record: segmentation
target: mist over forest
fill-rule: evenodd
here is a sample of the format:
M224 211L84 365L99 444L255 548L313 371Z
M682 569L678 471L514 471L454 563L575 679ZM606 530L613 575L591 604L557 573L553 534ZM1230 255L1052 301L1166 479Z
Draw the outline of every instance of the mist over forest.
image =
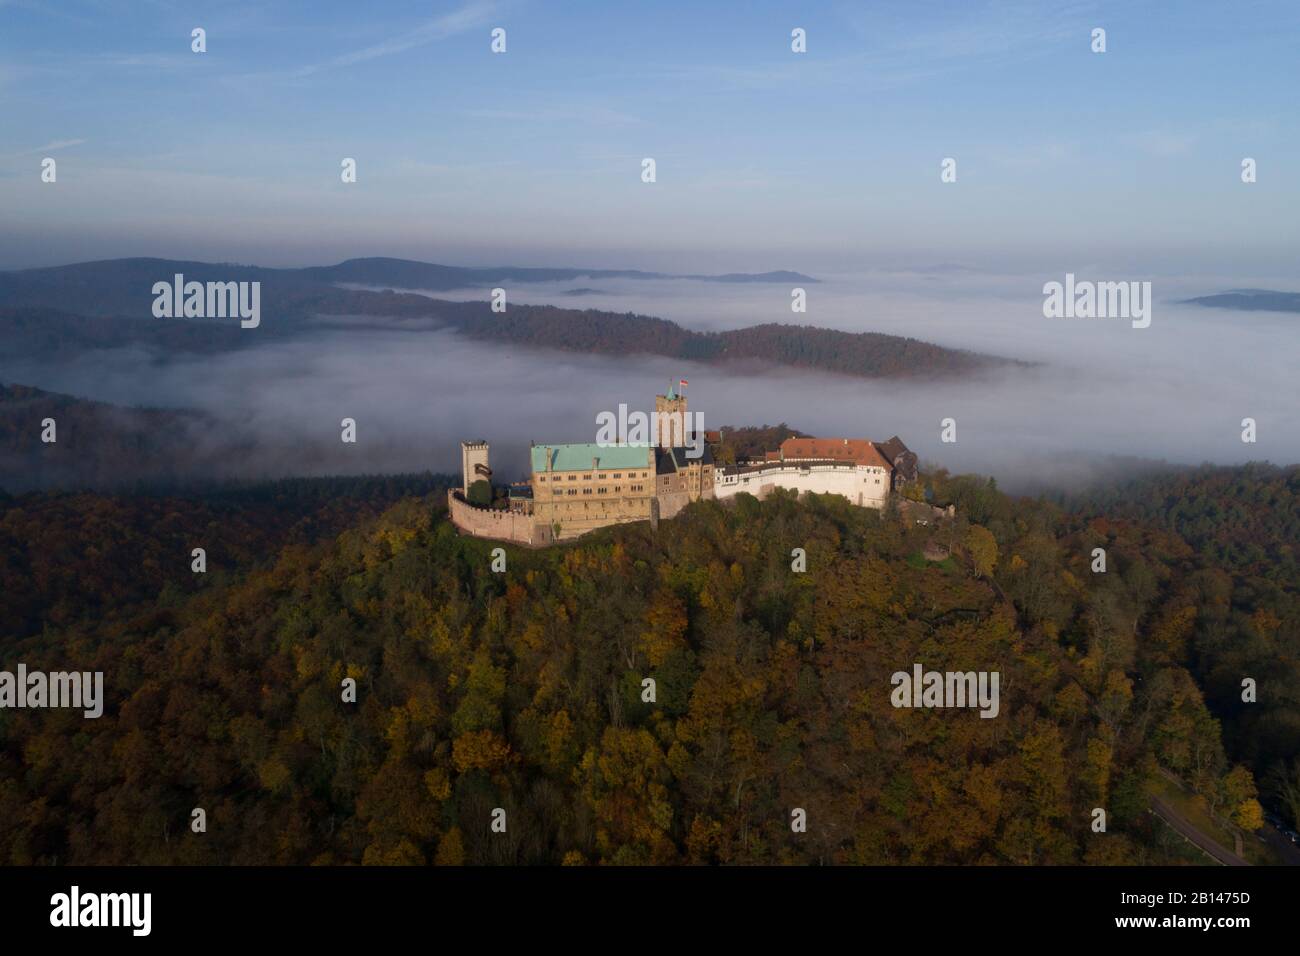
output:
M1300 423L1293 418L1295 316L1271 312L1242 313L1184 303L1186 296L1247 283L1229 278L1156 281L1151 327L1137 330L1124 319L1049 319L1042 317L1042 283L1051 276L989 274L950 268L827 276L808 288L808 312L792 315L788 283L731 284L686 279L566 278L510 286L509 302L660 316L693 331L720 332L767 323L811 325L850 332L880 332L1026 362L964 374L874 380L750 361L707 365L665 356L582 354L477 338L395 316L319 317L287 336L270 314L260 329L230 331L222 348L198 350L185 338L164 346L128 339L113 347L114 325L99 325L93 342L0 358L0 380L119 406L121 427L154 427L131 419L132 407L187 411L186 442L196 467L213 478L457 470L461 438L491 441L494 466L503 477L523 477L529 442L592 441L601 411L653 410L653 396L680 378L688 378L691 407L709 427L786 423L812 434L883 439L898 433L928 465L991 475L1010 491L1069 491L1125 474L1141 461L1191 464L1300 461ZM426 291L443 300L485 300L486 288ZM339 441L341 419L357 420L356 445ZM1258 442L1241 442L1241 419L1258 422ZM940 422L956 419L957 442L940 441ZM8 487L42 483L39 477L8 475Z
M627 890L653 867L774 868L862 867L885 931L1040 940L1133 928L1295 930L1274 875L1300 863L1300 183L1294 100L1300 3L1132 3L658 4L651 13L621 5L465 0L387 4L0 0L0 864L7 939L62 926L185 941L271 925L296 942L426 925L430 897L464 926L552 926L557 914L627 935ZM453 867L567 867L504 900ZM845 883L842 903L817 876L818 922L860 912L865 883ZM738 914L715 925L728 936L785 922ZM667 438L656 405L704 434ZM783 889L750 910L788 914ZM684 884L665 876L667 911Z

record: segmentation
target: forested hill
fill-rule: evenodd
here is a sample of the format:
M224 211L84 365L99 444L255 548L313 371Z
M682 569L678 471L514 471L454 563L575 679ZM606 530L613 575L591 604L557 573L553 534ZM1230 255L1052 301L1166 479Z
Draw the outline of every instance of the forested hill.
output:
M393 471L393 450L402 448L400 438L377 443L360 462L338 452L337 432L330 430L326 439L281 442L275 432L251 426L246 419L222 417L198 410L120 406L19 385L0 384L0 493L16 494L37 489L172 492L189 493L234 481L263 481L288 474L325 476L367 469Z
M135 345L152 347L161 355L202 354L255 347L284 337L319 332L318 316L350 317L351 322L327 321L328 328L360 331L394 328L385 318L402 319L401 328L412 333L449 327L467 336L507 347L536 348L616 355L658 355L710 364L738 361L819 370L860 377L927 377L963 375L996 368L1027 367L1025 363L881 333L853 333L808 326L769 324L722 332L696 332L664 319L637 314L516 304L503 313L494 313L486 302L449 302L412 294L322 288L268 293L263 300L263 321L257 330L241 330L235 322L117 317L89 317L46 307L0 308L0 360L55 356L63 360L82 351Z
M526 305L527 285L511 286L506 312L493 312L487 301L451 302L390 288L380 291L341 287L333 281L361 282L364 274L408 276L409 268L429 265L382 259L386 266L291 270L151 259L130 259L0 274L0 361L31 357L67 359L81 351L136 345L152 347L163 354L212 352L255 347L287 336L319 333L319 317L352 317L353 330L400 327L418 335L421 330L450 327L465 335L509 347L556 349L617 355L657 355L706 363L739 361L810 369L863 377L949 377L1026 364L999 357L944 347L906 337L869 332L847 332L801 325L769 324L722 332L696 332L668 320L639 314ZM256 329L241 329L235 319L157 319L152 313L154 282L171 282L177 273L194 282L260 282L260 321ZM716 276L715 281L805 281L808 277L768 272L757 276Z
M968 374L995 368L1028 365L988 355L942 347L910 338L878 333L853 333L807 326L767 324L723 332L696 332L664 319L635 314L522 305L509 307L505 313L493 313L487 303L451 303L432 300L427 311L438 320L471 337L508 344L617 355L652 354L712 364L740 361L795 367L863 377L933 377Z
M372 519L400 499L446 489L457 482L451 475L420 474L287 479L259 484L223 483L196 489L191 482L186 492L119 494L44 492L12 496L0 491L0 614L5 641L36 634L46 627L69 628L155 611L201 589L212 578L223 580L273 563L282 548L307 546L330 538L363 520ZM193 548L203 547L209 567L202 576L191 571ZM5 662L13 648L0 642Z
M1173 583L1170 602L1179 608L1155 633L1170 659L1191 668L1215 713L1223 720L1225 738L1231 750L1252 764L1282 801L1291 800L1290 812L1300 818L1300 466L1281 467L1255 464L1238 467L1207 466L1143 478L1085 496L1076 506L1104 527L1121 520L1173 534L1195 551L1194 569ZM1254 703L1242 701L1244 677L1258 681L1260 690Z
M252 436L232 438L228 429L219 432L211 417L201 412L175 409L127 408L24 386L0 384L0 491L12 493L44 487L78 488L132 488L189 482L221 473L253 446ZM42 440L49 420L53 422L52 441Z
M1188 303L1209 307L1227 309L1237 311L1255 311L1300 312L1300 293L1257 289L1241 289L1189 299Z
M129 409L34 388L0 383L0 490L12 493L42 487L84 488L110 485L132 487L141 482L169 482L195 476L216 465L217 458L205 439L212 423L200 412L157 409ZM42 438L52 426L51 441Z
M579 278L657 280L687 279L720 283L777 283L816 284L816 278L790 271L712 275L678 275L656 272L571 268L461 267L386 257L353 258L334 265L299 268L272 268L238 264L135 257L0 272L0 306L44 306L97 315L147 315L155 281L171 282L177 273L189 281L257 281L275 289L302 290L348 284L395 289L442 291L457 289L488 289L505 283L526 285L540 282L571 281Z
M460 537L445 519L441 495L411 498L331 539L299 544L123 614L45 618L5 644L5 656L34 668L104 670L108 697L104 718L90 722L64 712L6 711L0 725L0 858L6 862L111 863L1126 863L1195 860L1194 851L1146 812L1146 786L1161 766L1196 787L1225 819L1258 826L1253 775L1228 755L1185 655L1187 600L1222 587L1220 578L1176 532L1136 520L1109 522L1000 494L989 482L937 474L928 479L933 500L959 506L956 525L921 525L828 496L696 503L672 521L607 529L565 546L534 551L507 548L507 570L492 572L492 542ZM921 663L926 669L1000 672L1000 713L891 707L891 675ZM90 526L80 509L48 509L42 525L73 540ZM152 556L168 576L193 578L186 553ZM1095 546L1111 555L1106 574L1089 572ZM189 832L192 808L207 809L208 832ZM507 812L507 833L490 832L493 809ZM1093 808L1107 809L1107 832L1092 832ZM807 832L791 832L793 809L807 812ZM356 703L341 699L344 678L357 681ZM792 569L792 549L804 549L807 570ZM645 678L655 680L654 702L643 699ZM1260 694L1279 692L1263 673Z

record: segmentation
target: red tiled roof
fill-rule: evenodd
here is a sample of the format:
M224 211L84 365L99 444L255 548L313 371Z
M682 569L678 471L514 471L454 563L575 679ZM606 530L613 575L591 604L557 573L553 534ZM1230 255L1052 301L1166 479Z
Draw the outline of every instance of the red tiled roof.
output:
M840 438L788 438L781 445L780 450L784 459L829 459L854 462L859 465L880 467L887 471L892 470L891 464L869 440Z

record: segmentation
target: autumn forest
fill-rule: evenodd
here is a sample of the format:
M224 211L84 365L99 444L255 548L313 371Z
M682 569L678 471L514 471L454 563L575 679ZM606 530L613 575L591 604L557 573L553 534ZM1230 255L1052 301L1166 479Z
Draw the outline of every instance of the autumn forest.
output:
M448 476L295 480L262 485L130 493L35 491L0 497L0 605L6 663L105 672L105 716L92 722L66 711L0 710L0 860L7 864L1141 864L1206 862L1148 808L1158 787L1179 787L1226 833L1251 841L1269 807L1295 827L1300 787L1300 468L1248 467L1169 471L1066 500L1011 498L985 478L928 473L915 496L955 507L956 519L919 524L898 501L879 513L828 495L696 502L674 521L609 528L554 549L505 548L505 570L494 570L493 542L458 536L444 514ZM934 670L1000 672L1001 714L894 708L889 676L918 662ZM206 549L207 572L191 571L191 548ZM1257 700L1243 702L1242 679L1257 682ZM193 809L205 810L206 832L192 832ZM510 821L503 834L489 826L497 809ZM792 570L792 550L804 549L806 569ZM796 808L807 817L804 833L789 825Z

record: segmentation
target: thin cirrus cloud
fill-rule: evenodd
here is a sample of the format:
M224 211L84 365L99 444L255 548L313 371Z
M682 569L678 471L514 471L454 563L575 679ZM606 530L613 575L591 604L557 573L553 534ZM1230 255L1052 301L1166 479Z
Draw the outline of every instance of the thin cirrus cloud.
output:
M41 146L8 154L8 158L12 158L40 154L44 154L85 144L88 140L80 138L51 141Z
M261 80L278 78L298 79L387 57L454 36L485 25L494 17L501 14L501 5L491 0L475 0L455 10L443 14L389 39L318 62L283 71L244 75L241 80Z

